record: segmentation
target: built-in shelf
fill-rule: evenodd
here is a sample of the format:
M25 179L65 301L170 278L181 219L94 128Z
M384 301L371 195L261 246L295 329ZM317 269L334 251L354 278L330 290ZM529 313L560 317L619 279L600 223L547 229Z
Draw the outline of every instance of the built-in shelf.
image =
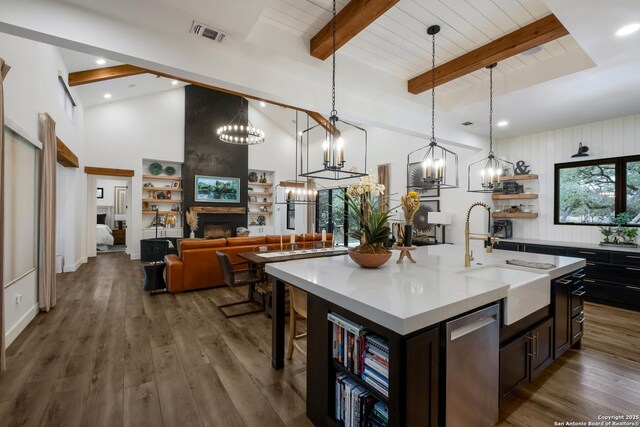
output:
M377 400L381 401L386 404L388 403L388 398L379 392L365 381L357 375L350 371L336 360L334 358L333 364L334 368L347 375L351 379L360 385L373 395Z
M182 180L182 177L178 176L158 175L149 175L145 174L144 176L143 174L143 179L156 180L167 180L178 181Z
M512 213L500 212L495 212L492 214L494 218L536 218L538 217L538 213L530 212L516 212Z
M271 192L262 192L250 191L249 190L248 195L252 195L259 196L270 197L274 194Z
M500 181L515 181L532 180L536 180L538 179L538 175L534 174L528 174L526 175L521 175L505 176L500 178Z
M538 198L538 194L527 194L524 193L520 194L493 194L492 197L493 200L502 200L523 199L536 199Z
M248 204L257 205L269 206L273 204L270 202L253 202L249 201Z
M273 213L271 212L246 212L250 215L270 215Z
M272 187L273 184L271 183L263 183L253 182L249 182L248 185L248 187L258 186L263 187Z
M143 187L143 191L165 191L182 192L183 190L182 188L164 187Z
M177 216L180 216L182 212L174 211L157 211L158 213L159 215L174 214ZM154 210L144 210L142 211L143 215L155 215L156 213L156 211Z
M182 202L182 200L170 199L143 199L143 202L158 203L168 203L181 204Z

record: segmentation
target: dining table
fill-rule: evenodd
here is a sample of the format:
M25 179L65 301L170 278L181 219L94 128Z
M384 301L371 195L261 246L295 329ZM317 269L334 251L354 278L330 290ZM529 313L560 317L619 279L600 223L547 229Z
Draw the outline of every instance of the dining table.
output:
M272 369L279 370L284 367L285 337L285 282L272 276ZM336 246L325 248L306 249L288 250L280 250L264 252L253 252L239 253L238 256L252 263L256 268L263 269L267 263L271 263L291 261L334 256L346 255L348 248Z

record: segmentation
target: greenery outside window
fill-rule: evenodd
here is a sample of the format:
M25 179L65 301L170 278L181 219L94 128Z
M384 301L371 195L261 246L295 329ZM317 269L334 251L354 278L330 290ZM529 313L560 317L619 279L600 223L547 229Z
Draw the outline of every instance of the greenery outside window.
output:
M614 158L582 161L555 165L555 195L554 223L572 225L612 225L617 214L627 212L630 218L629 224L640 225L640 156Z

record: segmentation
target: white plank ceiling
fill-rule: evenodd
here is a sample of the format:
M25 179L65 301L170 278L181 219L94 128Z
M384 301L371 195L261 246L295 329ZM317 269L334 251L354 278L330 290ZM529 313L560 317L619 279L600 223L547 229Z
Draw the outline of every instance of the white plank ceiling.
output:
M431 69L431 37L426 34L426 27L435 24L441 25L441 32L436 38L436 66L449 61L551 13L542 0L399 0L401 1L340 49L339 53L353 57L404 79L409 79ZM331 0L270 0L262 15L262 19L299 36L308 41L332 18ZM568 51L579 47L573 38L569 35L543 45L538 52L521 54L501 62L495 71L496 75L521 69L550 57L561 55ZM459 91L489 79L488 70L480 70L439 87L442 94ZM337 0L338 11L347 4L349 0Z

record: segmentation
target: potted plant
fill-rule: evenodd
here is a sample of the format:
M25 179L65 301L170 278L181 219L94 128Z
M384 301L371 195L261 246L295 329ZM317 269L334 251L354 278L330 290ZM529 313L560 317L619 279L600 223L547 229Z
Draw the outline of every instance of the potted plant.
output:
M604 244L609 244L613 243L610 239L614 232L612 227L600 227L599 229L604 238L602 242Z
M385 189L384 185L378 184L375 178L369 175L361 178L359 183L347 188L345 199L349 209L359 220L360 228L348 234L360 241L360 245L348 251L350 258L360 266L366 268L377 268L386 263L391 258L391 251L384 246L390 234L388 223L390 215L389 210L378 204L377 198L384 194Z
M624 237L628 244L635 245L638 234L638 229L636 228L630 227L626 227L624 230Z
M190 233L190 237L191 239L195 238L195 232L198 228L198 213L190 209L186 214L186 221L189 226L191 231Z

